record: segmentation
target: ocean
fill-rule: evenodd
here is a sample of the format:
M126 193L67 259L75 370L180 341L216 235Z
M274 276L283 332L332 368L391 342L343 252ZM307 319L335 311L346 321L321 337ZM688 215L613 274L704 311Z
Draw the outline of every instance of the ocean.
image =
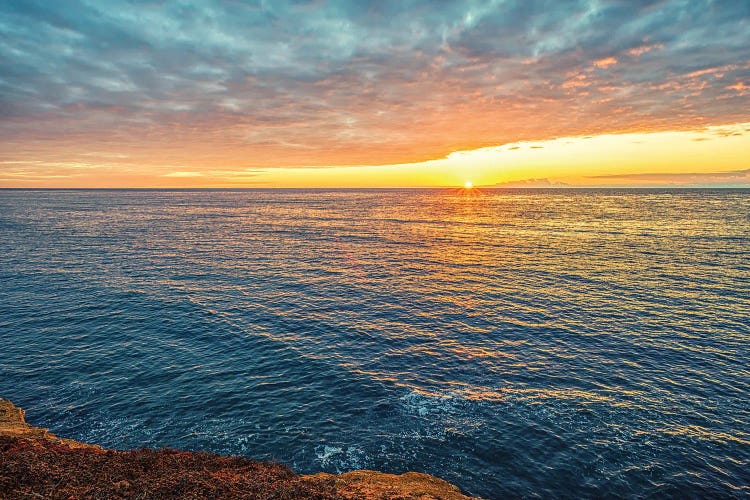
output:
M374 469L389 472L419 471L445 478L469 494L487 497L749 497L750 484L750 190L561 190L420 189L412 190L0 190L0 394L26 410L28 420L62 436L114 448L169 447L279 460L301 473Z

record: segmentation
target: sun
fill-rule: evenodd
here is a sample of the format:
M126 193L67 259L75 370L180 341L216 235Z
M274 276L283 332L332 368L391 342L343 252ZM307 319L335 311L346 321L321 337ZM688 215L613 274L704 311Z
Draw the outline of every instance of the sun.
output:
M472 182L467 180L464 184L464 188L469 189L471 189L473 186Z

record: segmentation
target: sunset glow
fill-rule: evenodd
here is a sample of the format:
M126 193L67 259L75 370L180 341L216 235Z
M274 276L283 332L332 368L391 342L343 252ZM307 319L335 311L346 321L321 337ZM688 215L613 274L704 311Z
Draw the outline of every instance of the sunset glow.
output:
M383 3L359 6L349 2L171 3L122 4L114 0L94 3L55 4L23 2L0 5L2 120L0 124L0 187L249 187L456 186L470 176L474 185L749 185L750 60L749 9L745 2L522 2Z
M750 498L750 370L750 279L750 0L0 0L0 429L0 498L447 498ZM61 434L25 425L22 407L34 422Z

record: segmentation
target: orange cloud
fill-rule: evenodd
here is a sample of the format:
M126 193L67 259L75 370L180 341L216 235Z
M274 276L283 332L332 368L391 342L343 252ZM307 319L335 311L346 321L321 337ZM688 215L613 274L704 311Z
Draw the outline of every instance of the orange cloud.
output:
M637 57L649 52L660 49L664 48L664 44L655 44L651 45L644 45L637 47L631 49L627 51L627 54L633 57Z
M610 56L605 58L604 58L594 61L593 65L598 68L605 69L618 63L618 60L614 57Z
M730 90L734 90L740 94L741 95L745 95L749 90L750 92L750 86L746 85L744 82L740 81L732 85L726 87L726 89Z
M587 87L591 85L591 83L586 81L587 75L580 73L573 76L567 80L562 84L562 88L567 89L576 88Z

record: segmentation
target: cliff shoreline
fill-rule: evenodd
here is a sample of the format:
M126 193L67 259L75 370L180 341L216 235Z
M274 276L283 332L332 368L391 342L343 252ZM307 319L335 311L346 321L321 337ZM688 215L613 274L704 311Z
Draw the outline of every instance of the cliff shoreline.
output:
M240 498L393 499L428 499L463 500L471 498L462 494L457 487L443 480L426 474L411 472L398 475L366 470L337 474L298 475L282 464L257 461L240 457L229 457L209 453L143 449L130 451L107 450L99 446L58 437L48 430L28 424L25 420L25 412L7 400L0 398L0 495L4 498L29 498L40 496L56 498Z

